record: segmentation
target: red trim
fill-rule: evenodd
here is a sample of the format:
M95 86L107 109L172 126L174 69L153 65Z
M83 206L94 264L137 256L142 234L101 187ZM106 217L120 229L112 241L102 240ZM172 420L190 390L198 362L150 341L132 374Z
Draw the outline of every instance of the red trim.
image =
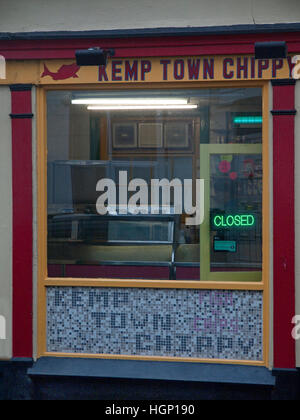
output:
M55 40L22 40L0 41L0 55L2 55L7 59L23 60L26 59L69 59L75 58L75 50L98 46L115 49L115 57L149 57L172 56L201 55L213 55L254 54L254 43L258 41L265 41L286 40L289 53L298 53L300 50L300 37L299 33L292 33L254 34L199 36L184 36L140 37L116 39L68 39L64 38Z
M30 118L12 118L12 166L13 188L13 357L32 357L32 266L33 250L32 217L33 213L32 208L32 122ZM11 91L12 110L12 114L26 114L32 112L31 99L31 91Z
M274 198L273 228L274 232L274 266L274 368L295 368L295 342L291 334L293 326L291 322L295 314L295 230L294 209L295 205L294 192L294 115L275 115L273 119L273 150ZM295 106L295 86L273 86L273 110L293 110Z
M132 273L134 273L135 278L142 279L148 279L148 278L160 280L167 279L169 278L169 271L168 267L162 267L128 266L103 266L81 265L66 265L66 277L83 278L105 278L128 279L132 278Z

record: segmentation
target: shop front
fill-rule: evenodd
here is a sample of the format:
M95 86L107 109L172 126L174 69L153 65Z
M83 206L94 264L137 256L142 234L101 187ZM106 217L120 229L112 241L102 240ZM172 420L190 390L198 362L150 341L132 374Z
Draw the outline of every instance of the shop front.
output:
M238 369L236 383L243 383L243 372L249 372L247 383L274 386L273 368L295 368L295 344L288 329L295 311L294 243L290 235L294 232L293 209L294 197L291 179L294 157L295 82L292 78L292 55L285 59L256 60L250 52L240 53L216 52L216 46L204 56L183 38L166 53L166 48L148 48L136 55L128 46L120 50L115 46L115 56L109 59L106 67L79 67L69 51L66 58L32 56L30 60L8 62L8 78L12 96L14 220L23 220L25 224L14 223L14 244L22 259L14 259L14 317L13 340L14 356L33 358L35 362L29 372L32 377L59 373L55 366L64 363L87 363L110 362L112 371L123 361L133 372L131 378L140 378L136 362L151 362L151 366L173 366L174 380L191 380L191 369L197 372L199 382L210 382L208 373L201 378L201 367L214 373L226 383L226 368ZM176 373L183 363L186 367L186 377ZM278 139L284 131L285 145ZM32 263L36 246L36 267ZM36 284L31 278L36 268ZM150 379L163 379L153 374Z
M47 146L47 163L43 162L45 177L47 167L47 202L40 203L41 209L47 204L43 231L49 234L42 239L47 246L47 270L43 276L40 302L47 333L40 343L43 355L91 354L111 357L198 360L233 360L262 365L268 364L268 326L264 311L268 301L268 260L262 260L264 241L268 241L268 173L263 170L268 165L267 138L268 118L266 104L268 94L265 82L224 84L214 80L214 75L228 68L239 68L241 59L163 59L113 60L106 68L74 69L75 80L82 81L75 89L55 84L42 89L46 107L40 111L48 116L44 129ZM65 65L45 63L40 82L50 84ZM86 91L84 81L99 81L100 85ZM206 86L198 80L209 77L216 83ZM124 81L124 85L116 86L110 83ZM257 68L268 67L260 62ZM251 58L243 58L244 65ZM128 85L130 79L138 83Z

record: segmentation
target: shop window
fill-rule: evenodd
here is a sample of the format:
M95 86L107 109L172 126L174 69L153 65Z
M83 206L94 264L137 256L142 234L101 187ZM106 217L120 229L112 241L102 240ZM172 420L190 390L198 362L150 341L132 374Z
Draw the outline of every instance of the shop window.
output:
M51 91L47 92L48 202L48 277L177 280L205 280L261 281L262 259L262 93L260 88L229 88L225 89L138 91L89 91Z

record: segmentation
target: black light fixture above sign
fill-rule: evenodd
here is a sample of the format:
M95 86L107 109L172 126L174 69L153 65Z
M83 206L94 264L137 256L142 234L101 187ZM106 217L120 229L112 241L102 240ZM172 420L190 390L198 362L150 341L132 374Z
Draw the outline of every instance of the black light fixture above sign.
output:
M105 50L99 47L93 47L95 48L91 48L83 50L77 50L75 53L77 65L82 66L106 66L107 62L107 58L110 57L114 56L115 52L115 51L111 49L109 50Z
M285 41L278 41L274 42L256 42L255 45L255 58L258 59L267 59L286 58L287 56L287 46Z

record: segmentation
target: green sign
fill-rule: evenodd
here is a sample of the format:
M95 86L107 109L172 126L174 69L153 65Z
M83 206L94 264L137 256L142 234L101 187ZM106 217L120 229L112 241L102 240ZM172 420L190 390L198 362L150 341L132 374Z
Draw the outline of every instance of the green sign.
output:
M255 216L251 214L231 214L227 215L221 214L215 214L214 213L212 222L214 228L218 229L222 229L227 228L225 229L234 228L241 228L245 227L246 228L253 227L255 224Z
M236 252L236 241L216 240L214 242L214 251L221 251Z
M235 124L243 124L247 125L252 124L262 124L263 120L262 116L254 116L248 115L250 116L237 116L233 118L234 125Z

